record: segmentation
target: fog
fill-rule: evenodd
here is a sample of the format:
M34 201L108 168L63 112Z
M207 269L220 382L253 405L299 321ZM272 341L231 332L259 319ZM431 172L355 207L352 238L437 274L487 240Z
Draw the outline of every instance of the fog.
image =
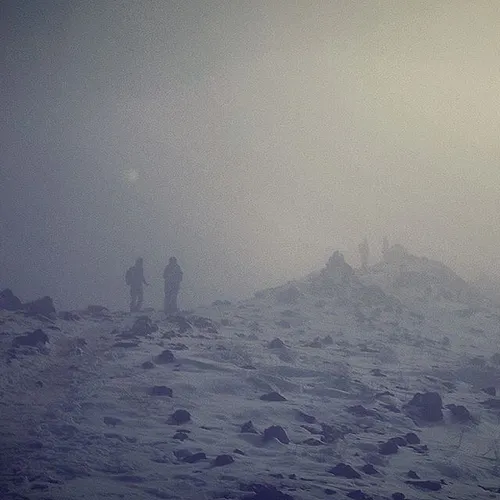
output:
M500 117L500 5L496 0L403 2L381 1L154 1L17 1L2 2L2 36L0 196L0 288L9 287L24 299L50 294L58 307L69 308L95 303L126 309L128 301L124 272L141 255L150 287L145 290L145 306L160 306L162 289L161 273L171 254L176 256L185 274L179 304L186 307L223 298L241 297L321 267L334 248L343 251L349 262L358 266L357 243L368 236L374 260L379 256L383 235L408 247L413 253L443 260L467 278L482 272L498 274L500 187L499 151Z

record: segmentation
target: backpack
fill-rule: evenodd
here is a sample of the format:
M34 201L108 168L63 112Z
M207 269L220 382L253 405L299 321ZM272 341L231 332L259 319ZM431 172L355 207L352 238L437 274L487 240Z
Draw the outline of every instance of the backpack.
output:
M131 285L132 284L133 276L133 267L130 267L127 271L125 277L125 281L127 285Z

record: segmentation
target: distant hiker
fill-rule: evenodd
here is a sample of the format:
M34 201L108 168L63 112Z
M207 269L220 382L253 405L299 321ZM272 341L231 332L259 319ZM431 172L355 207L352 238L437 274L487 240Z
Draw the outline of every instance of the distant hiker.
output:
M164 283L164 291L165 295L164 302L164 311L166 315L178 312L177 301L177 297L180 287L181 282L183 277L183 273L175 257L170 257L169 262L163 273Z
M368 243L367 238L364 238L363 242L359 244L358 248L360 256L361 263L361 267L362 271L366 271L368 267L369 255L369 247Z
M125 280L126 280L126 284L130 286L130 295L131 299L130 306L130 312L135 312L140 311L143 301L143 284L148 285L144 277L143 262L143 258L138 258L135 263L136 264L127 270Z

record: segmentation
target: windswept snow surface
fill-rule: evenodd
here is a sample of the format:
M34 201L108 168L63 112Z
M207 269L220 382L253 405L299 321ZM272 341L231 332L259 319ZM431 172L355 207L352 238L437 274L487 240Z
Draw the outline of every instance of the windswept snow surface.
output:
M442 293L451 281L444 275L429 285L422 276L408 275L406 281L395 280L396 269L381 265L354 277L351 283L337 286L316 276L257 294L255 298L235 304L221 303L184 314L183 318L167 318L160 312L79 314L77 321L29 318L20 313L0 311L0 399L2 451L0 458L0 498L5 499L174 499L253 498L251 483L271 485L295 499L347 498L348 494L381 499L400 491L409 499L444 498L467 499L494 498L500 485L500 411L480 403L495 398L481 391L486 387L500 388L498 359L499 309L491 303L458 292ZM411 419L403 407L417 392L437 391L443 399L443 421L431 423ZM42 348L11 348L13 337L39 328L49 335L51 343ZM379 454L379 444L414 431L422 444L401 446L394 455ZM340 478L327 471L342 461L359 472L359 479ZM408 483L410 469L424 481L436 481L442 489L433 492ZM130 332L140 315L147 315L158 328L152 332ZM464 405L472 415L471 421L457 421L445 406L449 404ZM262 438L265 428L281 425L291 442ZM191 421L177 425L167 422L178 408L190 412ZM151 394L153 385L172 388L172 397ZM161 363L158 357L166 348L174 354L173 362ZM275 390L285 401L264 401L260 397ZM234 462L217 467L215 457L230 454ZM251 420L258 433L240 432L243 424ZM376 474L362 472L365 464L373 464ZM200 451L200 460L184 461ZM452 285L466 286L453 278Z

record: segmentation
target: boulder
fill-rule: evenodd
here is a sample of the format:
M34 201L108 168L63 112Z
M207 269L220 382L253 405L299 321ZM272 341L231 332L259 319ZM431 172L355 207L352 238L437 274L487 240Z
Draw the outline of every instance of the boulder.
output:
M32 332L28 332L24 335L13 338L12 345L14 347L28 346L35 347L42 347L49 342L49 338L40 328Z
M421 443L420 439L415 433L411 432L410 432L406 434L405 434L404 438L409 445L416 445Z
M440 395L436 392L427 392L425 393L416 393L410 402L405 406L410 416L415 417L427 422L435 422L443 420L442 405L442 400Z
M284 444L289 444L290 440L285 430L280 425L274 425L269 427L264 430L263 437L264 441L268 441L273 439L277 439L279 441Z
M183 462L191 464L199 462L199 461L207 459L206 454L203 452L197 452L197 453L186 455L182 460Z
M354 469L351 466L344 463L339 463L334 467L327 470L327 472L339 477L343 477L349 479L360 479L361 475Z
M43 316L50 317L55 314L56 311L52 300L49 296L45 296L41 298L23 305L25 312L29 315L38 315Z
M22 310L23 307L21 301L18 297L14 295L11 289L5 289L0 292L0 310L4 310L13 311Z
M181 425L190 421L191 420L191 416L189 412L187 410L179 409L174 412L169 418L167 422L168 424L173 425Z
M409 480L404 482L409 485L410 485L422 490L433 491L439 491L442 487L442 486L441 482L437 481L421 480Z
M284 348L285 346L285 345L281 339L277 338L276 338L269 342L268 347L270 349L275 349Z
M398 446L394 441L390 440L387 441L379 445L379 454L384 455L396 454L398 451Z
M472 416L465 406L461 405L450 404L446 406L449 410L454 420L462 423L473 422L474 420Z
M228 465L234 462L234 460L232 456L227 454L222 454L220 455L219 455L214 459L213 464L216 468L217 467Z

